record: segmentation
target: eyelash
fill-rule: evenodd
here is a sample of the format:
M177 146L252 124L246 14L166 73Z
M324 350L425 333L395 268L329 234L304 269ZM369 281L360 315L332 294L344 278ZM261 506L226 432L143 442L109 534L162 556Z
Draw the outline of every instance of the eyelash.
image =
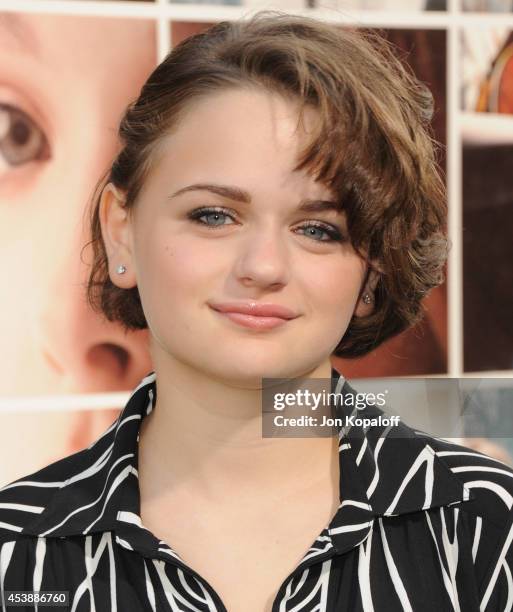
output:
M225 226L224 224L216 225L210 225L200 220L201 217L211 214L220 214L229 217L234 221L234 217L229 210L221 207L203 207L189 212L187 216L192 221L200 225L202 225L210 229L217 229ZM312 239L316 242L324 242L328 243L335 242L344 242L345 239L338 229L333 226L317 222L313 222L302 225L301 228L308 227L313 227L326 233L331 238L328 240L320 240ZM307 234L302 234L308 237Z

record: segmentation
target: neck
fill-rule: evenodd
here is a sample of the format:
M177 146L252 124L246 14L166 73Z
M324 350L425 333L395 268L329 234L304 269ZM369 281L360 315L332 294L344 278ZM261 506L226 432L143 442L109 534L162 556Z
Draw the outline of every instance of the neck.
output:
M229 381L202 374L182 363L175 361L165 366L154 359L157 387L157 398L155 408L144 420L141 426L139 444L139 471L141 494L163 497L178 489L194 492L210 500L221 500L247 493L269 499L286 495L304 494L306 489L318 487L328 479L338 486L338 437L282 438L262 438L261 389L236 387ZM300 375L307 378L331 378L331 363L327 360L319 366Z

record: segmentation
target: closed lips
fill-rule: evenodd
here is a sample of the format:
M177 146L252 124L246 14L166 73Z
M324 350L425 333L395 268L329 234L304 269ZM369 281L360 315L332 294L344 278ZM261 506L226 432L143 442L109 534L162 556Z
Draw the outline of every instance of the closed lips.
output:
M230 303L222 303L218 304L211 304L211 307L220 312L231 312L238 313L260 317L272 317L286 319L292 319L298 316L296 313L286 307L274 304L264 304L248 303L244 304Z

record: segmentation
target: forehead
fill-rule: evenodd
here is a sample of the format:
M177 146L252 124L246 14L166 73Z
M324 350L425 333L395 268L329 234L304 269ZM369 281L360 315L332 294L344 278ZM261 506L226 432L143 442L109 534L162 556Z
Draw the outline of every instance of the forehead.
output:
M298 144L304 144L311 133L319 115L317 110L309 106L305 107L303 125L299 125L299 101L291 97L286 98L278 93L254 86L242 86L217 91L192 99L185 107L175 133L180 133L199 140L214 136L219 140L237 140L237 142L251 138L253 142L266 142L273 146L290 148Z
M304 188L306 184L319 195L328 195L328 188L316 182L304 171L294 171L300 153L309 141L317 116L315 109L305 108L304 124L299 125L299 104L269 91L243 88L216 92L195 100L188 106L175 127L161 142L156 155L156 164L162 173L173 175L183 181L196 182L203 181L239 184L243 182L251 192L251 186L257 191L267 186Z
M77 73L84 77L80 70L95 64L118 63L125 54L131 55L137 66L151 57L154 64L156 59L155 46L155 28L151 20L125 19L97 17L15 13L0 13L0 52L54 66L68 64L72 65Z

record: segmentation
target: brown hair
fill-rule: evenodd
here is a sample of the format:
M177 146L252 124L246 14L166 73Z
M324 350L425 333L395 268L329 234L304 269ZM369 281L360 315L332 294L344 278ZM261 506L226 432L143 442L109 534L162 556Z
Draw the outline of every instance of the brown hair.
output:
M338 27L312 18L285 14L279 11L261 11L247 21L221 22L177 45L149 76L137 99L127 107L117 132L122 146L111 167L96 187L90 221L94 257L86 293L91 306L111 321L120 321L127 330L148 328L137 288L120 289L111 282L98 214L102 188L110 181L125 194L125 206L131 213L160 143L179 121L181 114L193 100L226 88L255 86L298 100L300 122L306 104L318 109L319 123L295 170L307 169L319 181L330 188L346 213L351 244L380 275L375 291L373 313L364 317L354 316L333 354L344 357L361 356L423 318L422 297L444 280L443 268L447 255L445 191L436 160L436 149L429 124L433 111L432 95L396 57L394 49L378 34Z

